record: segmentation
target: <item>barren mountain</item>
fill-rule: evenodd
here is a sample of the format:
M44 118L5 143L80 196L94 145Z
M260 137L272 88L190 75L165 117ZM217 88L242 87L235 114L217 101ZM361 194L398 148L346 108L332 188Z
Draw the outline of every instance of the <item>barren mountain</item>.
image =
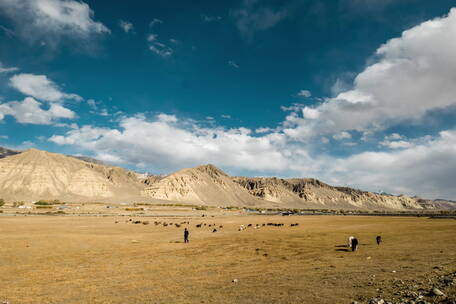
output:
M343 187L334 187L315 179L305 178L296 178L292 179L233 177L212 165L205 165L180 170L167 176L145 176L117 167L113 167L101 164L92 159L68 156L32 149L23 152L4 149L0 151L4 156L0 160L0 197L11 200L20 200L57 199L79 201L118 201L129 202L148 201L223 206L235 206L299 208L375 209L392 209L396 210L415 209L449 209L456 207L455 203L439 200L426 200L414 197L379 194Z
M195 204L228 206L238 206L267 205L268 203L260 200L250 194L230 177L221 170L212 165L205 165L192 168L183 169L160 179L146 187L143 192L144 196L158 199L185 202Z
M76 199L81 198L89 198L93 199L115 197L127 197L133 195L139 195L141 187L135 173L116 167L110 167L91 163L68 156L33 149L29 149L21 153L0 159L0 190L3 198L19 199L62 198Z
M282 179L276 178L258 178L234 177L233 180L241 185L253 195L262 199L282 204L286 206L301 208L306 207L329 208L368 209L422 209L415 199L405 196L394 196L377 194L345 187L333 187L315 179L305 178Z

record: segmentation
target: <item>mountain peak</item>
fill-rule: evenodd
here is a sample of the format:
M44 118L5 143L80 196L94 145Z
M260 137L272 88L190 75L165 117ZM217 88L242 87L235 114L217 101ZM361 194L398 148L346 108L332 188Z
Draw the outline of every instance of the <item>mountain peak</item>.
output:
M208 174L211 175L217 175L228 176L225 172L214 165L212 164L204 164L206 165L201 165L194 168L195 169Z

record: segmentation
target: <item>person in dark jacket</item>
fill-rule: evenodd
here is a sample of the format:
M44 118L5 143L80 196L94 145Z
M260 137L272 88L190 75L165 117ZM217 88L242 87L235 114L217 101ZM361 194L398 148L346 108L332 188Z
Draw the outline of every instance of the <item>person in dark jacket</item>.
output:
M358 247L358 242L357 238L353 238L351 242L351 245L352 251L356 251Z
M189 232L187 228L185 228L184 231L184 243L188 243L189 241Z
M377 245L381 245L380 244L382 241L382 237L381 236L377 236L376 239Z

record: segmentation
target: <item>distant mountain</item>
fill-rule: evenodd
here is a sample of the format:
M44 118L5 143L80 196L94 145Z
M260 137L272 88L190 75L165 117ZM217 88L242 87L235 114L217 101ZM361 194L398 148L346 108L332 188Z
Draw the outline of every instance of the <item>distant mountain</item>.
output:
M105 166L91 163L67 156L34 149L30 149L21 153L0 159L0 192L3 198L18 199L64 198L69 199L78 199L87 198L96 199L101 198L138 196L142 187L135 173L121 168Z
M205 165L180 170L166 176L143 175L117 167L108 166L92 158L65 155L32 149L21 152L0 148L0 198L12 200L60 199L70 201L103 201L130 202L149 201L219 206L236 206L290 208L393 210L456 209L456 203L445 200L429 200L401 195L380 194L344 187L334 187L315 179L307 178L282 179L273 177L256 178L246 177L232 177L213 165Z
M203 165L193 168L183 169L167 176L159 179L154 183L149 184L143 191L144 196L158 199L206 205L231 206L242 206L265 205L270 205L268 202L262 201L252 195L221 170L212 165Z

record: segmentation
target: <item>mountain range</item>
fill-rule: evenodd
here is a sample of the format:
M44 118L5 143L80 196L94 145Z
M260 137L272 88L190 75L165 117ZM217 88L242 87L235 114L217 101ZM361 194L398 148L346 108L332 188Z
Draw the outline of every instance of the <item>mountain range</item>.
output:
M147 176L122 168L107 165L92 158L65 155L34 149L15 151L0 147L0 198L13 201L22 200L32 201L42 199L58 199L66 201L143 202L177 203L217 206L237 206L275 208L313 208L387 210L456 209L456 203L444 200L428 200L403 195L397 196L386 194L381 194L344 187L331 186L313 178L298 178L284 179L273 177L242 177L230 176L214 165L203 165L193 168L186 168L165 176L156 175Z

